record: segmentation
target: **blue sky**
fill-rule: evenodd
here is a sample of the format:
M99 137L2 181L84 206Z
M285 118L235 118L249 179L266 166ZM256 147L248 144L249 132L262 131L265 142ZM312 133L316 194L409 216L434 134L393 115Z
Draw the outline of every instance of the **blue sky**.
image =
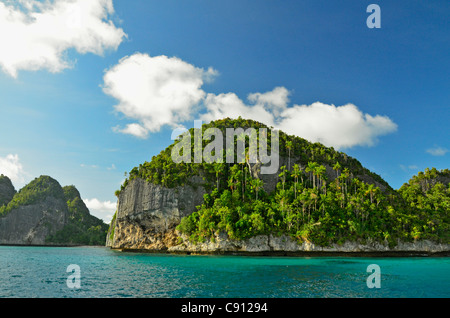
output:
M64 185L75 184L93 213L108 222L114 212L116 199L114 194L124 179L124 173L155 155L171 143L171 132L176 126L192 127L194 119L212 120L223 115L240 114L267 120L281 130L322 141L360 160L363 165L381 176L397 189L413 175L427 167L450 168L450 131L448 127L450 108L450 3L446 1L214 1L66 0L45 2L24 0L0 2L0 172L10 176L17 190L39 175L50 175ZM381 29L371 29L366 26L367 5L377 3L381 10Z

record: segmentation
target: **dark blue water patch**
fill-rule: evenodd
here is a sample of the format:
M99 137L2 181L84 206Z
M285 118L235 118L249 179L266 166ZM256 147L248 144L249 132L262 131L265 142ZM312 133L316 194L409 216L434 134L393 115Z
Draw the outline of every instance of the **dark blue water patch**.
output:
M317 257L266 257L181 255L130 253L125 253L99 247L12 247L0 246L0 297L45 298L74 298L78 297L101 298L111 297L126 298L201 298L205 297L212 298L226 297L233 298L263 297L272 298L343 297L359 298L386 297L450 297L450 258L441 257L407 258ZM377 264L381 271L380 276L381 288L368 288L367 281L370 274L366 268L371 264ZM67 280L74 272L67 272L67 267L74 263L80 267L80 288L68 288Z

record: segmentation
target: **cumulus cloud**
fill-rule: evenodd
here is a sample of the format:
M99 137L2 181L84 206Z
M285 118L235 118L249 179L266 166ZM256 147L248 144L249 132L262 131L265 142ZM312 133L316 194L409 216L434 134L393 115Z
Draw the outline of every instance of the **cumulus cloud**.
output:
M244 118L250 118L254 120L262 122L268 125L272 125L274 118L273 114L265 109L262 104L250 105L246 105L235 93L227 93L218 95L212 94L208 94L204 101L207 112L201 115L200 117L203 121L207 122L218 119L222 119L227 117L236 118L240 116Z
M253 103L257 105L265 107L272 112L274 116L278 116L288 105L290 92L284 87L276 87L271 91L264 93L253 93L248 95L248 100Z
M338 149L352 147L357 145L364 146L372 146L377 142L377 137L391 133L397 130L397 126L392 120L385 116L364 114L357 106L350 104L339 106L325 104L318 102L308 105L295 105L282 112L278 127L290 134L294 134L313 142L319 142L327 146L332 146Z
M174 57L161 56L151 57L146 54L137 53L131 56L123 58L118 64L107 71L104 77L104 92L120 101L115 107L116 111L136 121L123 127L117 126L113 128L114 131L131 135L145 139L151 133L159 131L164 124L174 128L191 119L195 113L202 121L207 122L218 119L240 117L253 119L282 130L288 133L302 137L312 142L320 142L327 146L332 146L338 149L356 146L373 146L379 137L396 131L397 125L387 116L365 114L354 104L338 106L316 102L310 105L290 105L290 91L283 86L275 87L272 91L251 93L245 101L232 92L219 94L207 93L202 88L205 81L210 80L218 73L212 69L204 70Z
M111 129L115 132L126 134L134 135L134 136L142 139L146 139L148 136L149 130L145 128L139 124L135 123L127 124L125 128L121 128L120 126L116 126Z
M444 156L449 150L445 148L436 146L437 147L427 149L426 152L434 156Z
M25 173L23 167L17 154L9 154L5 157L0 157L0 173L10 178L12 182L16 186L25 182Z
M58 72L71 67L74 62L67 60L67 53L68 49L74 49L81 54L90 53L102 55L106 49L116 49L126 35L121 28L117 28L109 18L114 12L112 0L57 0L51 1L21 0L16 2L6 1L0 2L0 66L2 70L13 77L17 77L19 69L32 71L44 69L53 72Z
M235 118L240 117L253 119L275 127L289 134L296 135L313 142L320 142L327 146L331 146L337 149L359 146L373 146L377 141L378 137L395 131L398 127L392 120L385 116L365 114L354 105L350 104L339 106L325 104L318 102L308 105L297 105L289 106L289 91L283 87L278 87L273 90L265 93L254 93L248 95L249 104L246 104L233 93L217 95L209 94L204 102L207 112L201 116L202 120L209 121L226 117Z
M115 127L114 131L133 135L140 138L146 138L148 133L159 131L164 124L174 127L181 122L190 120L193 112L206 93L201 89L202 85L218 73L211 68L205 70L194 66L176 57L158 56L152 57L147 54L136 53L136 54L122 58L117 65L106 71L104 78L104 84L103 91L120 102L114 107L116 111L137 122L129 124L124 128Z
M116 210L116 204L115 202L107 201L102 201L96 198L92 198L94 199L84 199L83 201L90 211L91 214L99 218L103 219L106 223L110 222Z

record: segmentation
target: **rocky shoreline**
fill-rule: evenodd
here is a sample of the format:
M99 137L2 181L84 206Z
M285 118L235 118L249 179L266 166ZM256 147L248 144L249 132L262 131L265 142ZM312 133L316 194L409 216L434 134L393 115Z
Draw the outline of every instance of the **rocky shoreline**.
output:
M117 215L111 224L106 240L106 246L116 250L134 252L157 253L188 254L238 255L309 256L365 256L369 257L380 256L384 257L421 256L450 256L450 244L441 244L425 240L414 242L399 242L394 246L390 246L386 243L373 241L359 242L346 242L342 244L332 244L326 247L307 242L299 243L287 235L276 236L271 234L255 236L245 240L232 240L224 233L216 234L214 238L195 244L190 242L187 236L177 231L176 227L183 217L191 214L203 201L203 196L206 192L202 186L195 187L191 185L180 186L173 188L168 188L150 183L140 178L135 178L119 193ZM201 177L192 177L190 184L201 184Z
M316 251L311 252L303 251L294 252L282 251L247 252L239 251L225 251L203 252L177 251L137 249L124 249L112 248L110 249L122 252L136 253L159 254L186 255L190 255L231 256L265 257L368 257L373 258L378 257L382 258L387 257L391 258L396 257L450 257L450 251L438 252L427 252L409 251L367 252L323 252Z
M254 256L348 256L352 257L356 256L367 257L401 257L424 256L442 256L446 257L450 256L450 245L446 244L440 244L429 241L420 241L412 243L400 242L395 246L391 248L377 242L366 242L365 244L354 242L346 242L343 244L335 244L325 247L319 246L309 242L298 243L288 236L259 235L246 240L237 241L228 239L225 234L216 235L213 240L208 240L202 243L193 244L183 235L179 236L184 242L165 248L159 249L132 247L112 248L114 249L129 252L166 253L174 254L199 255L231 255Z

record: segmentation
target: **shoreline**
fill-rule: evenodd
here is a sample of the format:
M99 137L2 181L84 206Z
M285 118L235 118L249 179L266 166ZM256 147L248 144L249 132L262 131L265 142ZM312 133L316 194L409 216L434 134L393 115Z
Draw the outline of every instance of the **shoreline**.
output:
M8 244L0 243L0 246L22 247L107 247L103 245L75 245L67 244L55 245L37 244Z
M450 251L439 251L435 252L425 251L356 251L349 252L337 251L252 251L254 252L246 251L174 251L149 249L127 248L116 248L100 245L36 245L14 244L0 244L0 247L48 247L53 248L64 247L75 248L79 247L90 248L106 248L115 251L128 253L159 254L171 255L202 256L235 256L258 257L360 257L389 258L428 257L450 257Z
M431 251L429 250L417 250L413 249L409 250L404 249L400 250L354 250L350 251L336 250L263 250L256 251L236 250L225 250L221 249L213 250L201 250L171 249L120 248L101 245L72 245L68 244L54 245L50 245L38 244L34 245L26 244L2 244L0 246L13 247L64 247L75 248L79 247L90 248L106 248L115 251L129 253L158 254L173 255L225 256L271 257L364 257L387 258L427 257L450 257L450 250Z
M386 244L371 241L367 242L360 242L348 241L341 244L331 244L327 246L320 246L308 241L300 244L288 236L259 235L245 240L229 240L227 236L218 234L213 241L209 239L201 243L191 243L187 237L182 235L182 242L176 245L166 244L157 245L155 244L140 244L137 242L129 242L132 244L114 245L109 245L110 249L126 252L175 254L186 255L226 255L249 256L275 256L298 257L414 257L450 257L450 245L426 240L414 242L406 242L398 241L396 245L391 247Z
M257 251L253 252L245 251L178 251L158 250L144 249L122 248L110 248L111 250L123 252L134 253L159 254L176 255L223 256L228 256L271 257L368 257L391 258L423 257L450 257L450 251L440 251L436 252L424 251L355 251L351 252L335 251Z

